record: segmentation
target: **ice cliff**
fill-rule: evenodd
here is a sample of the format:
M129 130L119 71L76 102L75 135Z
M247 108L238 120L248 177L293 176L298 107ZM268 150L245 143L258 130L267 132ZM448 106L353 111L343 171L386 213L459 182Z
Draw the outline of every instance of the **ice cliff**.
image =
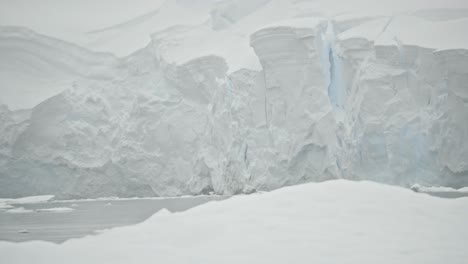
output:
M158 8L139 17L96 30L85 29L87 41L49 30L36 24L0 27L0 160L0 197L52 194L68 198L112 196L171 196L208 193L233 194L275 189L287 185L338 178L371 180L406 186L416 184L459 187L468 186L468 41L466 34L468 19L468 5L454 1L442 9L440 4L411 0L411 10L381 10L377 4L374 9L344 14L336 8L314 1L270 0L241 1L237 0L191 2L167 0L161 2ZM136 39L149 40L127 56L115 56L133 47ZM188 14L178 23L170 14ZM356 5L372 5L364 0L359 0ZM37 33L24 27L29 27L52 36Z

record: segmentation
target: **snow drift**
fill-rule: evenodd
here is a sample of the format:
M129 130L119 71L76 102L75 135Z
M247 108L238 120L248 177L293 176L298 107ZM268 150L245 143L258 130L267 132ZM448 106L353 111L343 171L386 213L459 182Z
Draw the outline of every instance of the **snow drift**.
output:
M372 180L410 187L416 183L428 186L439 185L460 188L468 185L468 87L468 39L465 32L468 25L468 4L458 1L432 2L416 0L403 2L357 0L340 6L335 2L278 0L234 1L166 1L140 3L146 10L132 9L125 13L122 3L115 6L122 18L110 16L101 21L95 17L80 25L66 19L63 31L56 25L40 24L34 12L26 21L5 14L0 20L0 30L0 102L4 104L0 109L0 197L15 197L43 194L54 194L61 198L117 196L169 196L210 193L230 194L269 190L288 185L339 178ZM70 12L67 6L57 5L64 12ZM21 10L20 6L10 5L11 10ZM65 18L51 15L58 22Z
M411 190L368 182L353 182L340 180L323 183L312 183L289 187L267 193L233 197L224 201L210 202L183 212L171 214L168 210L160 211L144 222L137 225L106 230L97 235L67 241L59 245L48 242L34 241L23 243L0 242L0 253L4 261L12 263L52 263L65 260L69 263L153 263L157 261L163 263L301 263L305 262L324 263L417 263L426 264L446 262L457 264L465 263L468 256L466 249L466 240L468 229L464 228L468 211L467 198L453 199L442 199L412 192Z

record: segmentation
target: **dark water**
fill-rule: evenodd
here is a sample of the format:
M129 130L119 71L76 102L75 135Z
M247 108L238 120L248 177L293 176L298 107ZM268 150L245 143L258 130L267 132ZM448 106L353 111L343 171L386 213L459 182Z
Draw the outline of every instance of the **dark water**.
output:
M226 199L226 197L206 196L201 197L158 199L147 199L100 201L62 202L52 202L33 204L18 204L13 206L18 207L23 207L28 210L34 210L34 212L24 213L8 213L4 211L0 211L0 240L6 241L19 242L34 240L40 240L61 243L72 238L77 238L96 233L95 231L115 227L135 224L145 220L161 209L165 208L172 212L180 212L210 201ZM59 207L66 207L73 208L75 211L67 212L41 212L36 210Z

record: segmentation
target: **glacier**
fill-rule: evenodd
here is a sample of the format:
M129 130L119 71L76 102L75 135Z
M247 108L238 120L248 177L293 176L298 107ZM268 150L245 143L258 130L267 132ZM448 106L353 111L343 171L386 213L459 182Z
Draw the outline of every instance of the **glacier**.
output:
M0 20L0 197L17 197L48 194L67 199L100 197L165 196L251 193L307 182L334 179L369 180L409 187L415 184L459 188L468 186L468 100L468 3L454 0L444 2L412 0L393 5L393 1L356 0L338 5L339 1L256 0L192 1L167 0L141 3L141 10L133 9L125 11L125 4L116 4L116 13L102 21L90 14L90 21L79 25L59 15L50 18L66 22L61 26L38 22L40 14L31 13L25 21L6 14ZM12 4L0 10L22 8ZM74 16L89 12L78 8ZM70 7L57 5L64 14Z

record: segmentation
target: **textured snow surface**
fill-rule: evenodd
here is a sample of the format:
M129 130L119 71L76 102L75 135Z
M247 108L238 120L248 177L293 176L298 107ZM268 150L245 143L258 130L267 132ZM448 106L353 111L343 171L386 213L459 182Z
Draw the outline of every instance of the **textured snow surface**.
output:
M466 246L468 229L464 228L468 214L468 198L452 199L442 199L415 193L410 190L368 182L352 182L339 180L322 183L312 183L280 189L269 193L238 196L222 201L208 203L181 213L171 213L166 210L160 211L141 224L104 231L98 235L68 241L60 245L37 241L17 244L0 241L0 253L3 260L9 263L61 263L65 260L69 263L208 263L382 263L435 264L442 263L465 264L468 257Z
M440 1L406 0L303 1L293 0L139 0L134 2L105 0L101 1L44 0L39 3L29 0L0 0L0 198L47 194L68 199L102 197L166 196L247 193L307 182L340 178L365 179L410 187L414 184L459 188L468 186L468 35L468 2L459 0Z

